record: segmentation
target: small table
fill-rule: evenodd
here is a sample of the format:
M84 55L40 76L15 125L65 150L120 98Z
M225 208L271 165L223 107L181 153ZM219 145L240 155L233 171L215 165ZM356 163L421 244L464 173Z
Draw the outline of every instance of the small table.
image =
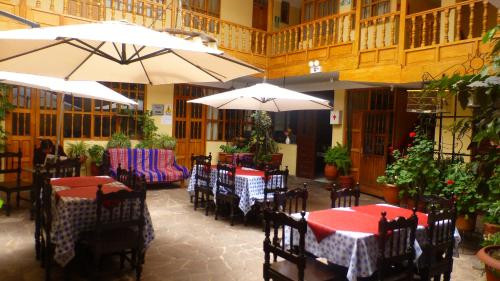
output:
M386 204L377 204L348 208L337 208L311 212L307 213L306 217L308 221L307 233L305 239L306 251L318 257L326 258L328 262L342 266L347 268L347 279L351 281L357 280L357 277L369 277L376 271L378 246L376 234L378 231L378 223L380 219L380 214L382 210L387 211L387 219L393 219L397 216L409 217L413 212L410 210ZM415 251L416 249L417 259L422 253L419 243L425 240L427 220L427 214L417 212L419 223L416 233ZM455 246L460 242L460 235L455 230ZM294 235L294 243L298 242L298 233ZM300 214L294 214L295 217L300 218ZM286 235L289 236L289 229Z
M55 246L54 259L60 266L65 266L75 255L74 247L82 232L92 230L95 224L96 216L96 200L97 184L103 184L104 192L111 192L122 189L129 189L125 185L107 176L88 177L76 177L55 179L51 179L51 183L53 187L53 196L52 201L53 217L51 234L52 238L52 242ZM154 238L154 231L150 215L146 205L144 213L146 223L144 229L144 236L145 248L149 245Z
M245 215L249 212L257 200L262 200L264 197L264 192L265 184L264 177L265 173L263 171L247 168L238 167L236 170L235 181L235 194L240 197L239 207ZM217 170L216 167L212 167L211 174L211 182L213 193L216 193ZM194 167L191 176L187 191L193 195L194 190L196 167Z

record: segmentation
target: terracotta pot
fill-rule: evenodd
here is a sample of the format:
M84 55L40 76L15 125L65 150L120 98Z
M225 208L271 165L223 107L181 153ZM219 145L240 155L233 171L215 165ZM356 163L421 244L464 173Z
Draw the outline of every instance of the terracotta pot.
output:
M233 154L229 153L221 152L219 152L219 162L222 163L232 163Z
M354 186L354 178L351 176L339 176L338 183L339 181L339 187L342 188L353 188Z
M495 250L500 252L500 245L495 245L493 246L488 246L480 249L476 255L485 265L486 273L486 280L489 281L500 281L500 260L491 256L491 252Z
M476 216L475 214L471 215L467 215L469 216L466 219L465 215L458 215L456 221L456 228L460 231L470 232L474 230L475 226Z
M86 162L88 158L87 156L83 155L84 156L80 156L79 160L80 158L80 164L84 165Z
M334 180L337 178L338 174L337 168L336 165L330 164L325 164L324 173L326 179L330 180Z
M395 205L399 204L400 201L399 196L399 187L393 184L386 184L383 188L383 194L385 202L389 204Z
M274 153L272 154L271 155L271 161L272 165L276 167L280 167L282 162L283 154L281 153Z
M414 209L412 208L417 207L417 210L420 211L425 210L425 203L421 201L418 203L418 207L416 204L415 200L412 198L407 198L406 205L408 209Z
M494 234L498 232L500 232L500 225L496 224L488 223L484 223L484 231L483 229L484 234Z
M91 162L90 171L91 171L91 175L94 176L99 176L100 174L100 167L96 165L96 163L95 162Z

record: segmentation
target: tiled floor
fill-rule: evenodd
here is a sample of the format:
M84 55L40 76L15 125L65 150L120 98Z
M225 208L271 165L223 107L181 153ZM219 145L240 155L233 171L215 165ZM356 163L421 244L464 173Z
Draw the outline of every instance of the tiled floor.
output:
M147 202L153 221L156 237L148 250L141 280L238 280L245 281L262 280L262 266L263 260L262 243L264 235L258 222L246 227L240 222L231 228L225 218L215 221L212 215L206 217L201 209L194 213L185 189L149 190ZM19 209L15 209L11 217L6 217L4 213L0 213L0 281L32 281L43 280L43 271L34 257L33 224L29 219L27 207ZM471 251L462 250L460 258L455 259L452 280L463 281L485 280L480 271L481 265ZM329 207L329 193L324 190L325 184L316 182L308 181L310 193L309 204L310 210L323 209ZM126 271L121 274L108 275L101 280L134 280L134 272ZM376 203L379 199L362 195L361 204ZM80 275L80 270L76 269L71 276L73 280L84 280ZM56 268L52 280L62 280L61 270ZM302 179L291 178L292 186L298 185Z

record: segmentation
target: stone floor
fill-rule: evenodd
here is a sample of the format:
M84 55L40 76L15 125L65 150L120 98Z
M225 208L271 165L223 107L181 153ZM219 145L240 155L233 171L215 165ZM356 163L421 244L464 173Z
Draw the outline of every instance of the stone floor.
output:
M263 258L262 243L264 235L258 222L245 227L241 222L232 227L224 218L217 221L211 215L207 217L201 209L194 212L185 189L175 188L174 189L148 190L147 202L155 230L155 238L147 252L142 279L146 281L167 280L238 280L245 281L262 280L262 268ZM30 281L43 280L43 271L34 257L33 222L29 220L27 207L16 209L10 217L6 217L4 212L0 212L0 281ZM461 247L459 258L455 259L452 280L463 281L485 280L481 270L481 265L474 255L474 251ZM329 196L324 183L308 181L310 193L308 203L308 210L323 209L329 207ZM101 280L134 280L134 273L129 270L116 274L109 273ZM370 196L362 195L361 204L377 203L382 200ZM86 280L82 277L82 270L75 268L70 275L72 280ZM56 266L52 280L62 280L62 270ZM291 178L291 186L298 186L303 179Z

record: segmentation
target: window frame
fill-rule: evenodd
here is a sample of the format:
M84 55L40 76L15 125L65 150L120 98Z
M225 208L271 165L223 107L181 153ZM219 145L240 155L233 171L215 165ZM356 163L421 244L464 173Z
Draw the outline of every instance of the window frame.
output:
M361 10L361 20L384 15L389 14L391 11L391 0L365 0L370 3L364 3L366 2L362 0L361 2L360 0ZM379 7L383 5L386 5L387 9L380 14L378 12ZM367 9L368 7L369 14L365 14L365 9Z

